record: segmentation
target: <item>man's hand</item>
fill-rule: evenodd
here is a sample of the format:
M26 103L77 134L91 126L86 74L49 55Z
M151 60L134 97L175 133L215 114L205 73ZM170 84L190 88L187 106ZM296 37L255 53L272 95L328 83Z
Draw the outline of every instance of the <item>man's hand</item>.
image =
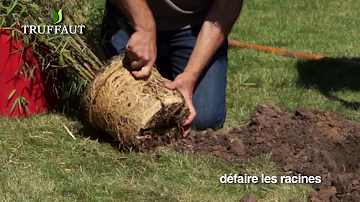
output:
M196 113L192 100L194 88L196 81L196 77L190 73L185 72L183 73L178 75L175 79L175 80L169 83L165 84L165 87L171 90L178 89L183 96L187 105L188 105L190 112L190 114L183 124L184 129L185 127L185 131L182 137L186 137L189 133L191 128L191 125L196 115Z
M134 29L134 33L131 36L128 42L126 49L128 55L131 62L132 75L138 79L146 79L150 76L152 68L155 62L157 53L156 46L156 24L153 16L147 4L146 0L111 0L114 4L114 5L118 6L121 10L131 22Z
M135 78L140 79L146 79L150 76L152 68L155 62L157 53L156 42L156 33L153 31L135 31L131 36L126 47L126 49L128 56L131 61L131 66L132 74Z

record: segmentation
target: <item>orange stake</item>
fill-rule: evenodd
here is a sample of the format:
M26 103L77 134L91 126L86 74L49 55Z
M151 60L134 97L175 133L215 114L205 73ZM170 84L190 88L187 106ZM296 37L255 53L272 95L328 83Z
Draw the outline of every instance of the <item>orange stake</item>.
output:
M273 47L265 46L237 41L236 40L228 39L230 48L231 47L240 47L254 49L258 51L268 52L275 53L280 53L288 57L299 57L313 60L317 60L325 58L324 56L317 55L306 53L305 53L283 49Z

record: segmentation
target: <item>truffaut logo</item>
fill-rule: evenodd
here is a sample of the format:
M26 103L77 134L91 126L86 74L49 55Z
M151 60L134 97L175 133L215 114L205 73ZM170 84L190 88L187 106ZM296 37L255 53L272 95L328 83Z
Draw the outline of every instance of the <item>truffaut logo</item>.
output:
M60 9L57 13L55 9L52 9L52 16L53 22L55 25L61 22L62 20L62 9Z
M52 12L52 21L54 25L22 25L21 27L23 31L24 34L48 34L65 35L72 34L70 35L79 34L83 34L84 32L85 25L59 25L65 23L61 23L65 21L63 18L63 10L61 9L60 8L57 12L53 7Z

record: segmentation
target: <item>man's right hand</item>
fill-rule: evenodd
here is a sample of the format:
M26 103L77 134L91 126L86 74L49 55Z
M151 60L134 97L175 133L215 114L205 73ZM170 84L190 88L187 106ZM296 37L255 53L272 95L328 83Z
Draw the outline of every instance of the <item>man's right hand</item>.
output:
M127 54L131 62L131 66L132 74L136 79L147 79L150 75L154 64L156 60L157 51L156 42L156 35L155 31L135 31L131 36L126 47Z
M130 38L126 47L127 54L131 62L132 75L137 79L146 79L150 76L152 68L155 62L157 53L156 44L156 23L151 11L148 6L146 0L111 0L126 16L131 22L134 30L134 33L131 34Z

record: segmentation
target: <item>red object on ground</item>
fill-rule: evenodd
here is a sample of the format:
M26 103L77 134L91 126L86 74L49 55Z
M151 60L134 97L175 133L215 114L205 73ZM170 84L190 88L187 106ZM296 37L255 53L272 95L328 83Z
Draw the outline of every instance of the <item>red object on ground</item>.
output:
M23 47L22 41L14 39L10 36L12 30L6 30L0 29L0 116L21 117L47 112L53 107L56 102L56 98L54 95L52 88L52 84L45 82L46 76L44 71L41 71L41 63L32 53L32 49L29 47ZM33 72L33 77L25 77L23 73L18 73L21 66L25 64L26 61L30 68L35 68ZM21 111L16 101L17 97L24 97L28 102L27 106L28 110L21 106ZM8 99L15 88L17 90L10 99ZM24 52L22 55L20 50L20 49L24 48ZM16 106L11 112L11 110L15 102Z

